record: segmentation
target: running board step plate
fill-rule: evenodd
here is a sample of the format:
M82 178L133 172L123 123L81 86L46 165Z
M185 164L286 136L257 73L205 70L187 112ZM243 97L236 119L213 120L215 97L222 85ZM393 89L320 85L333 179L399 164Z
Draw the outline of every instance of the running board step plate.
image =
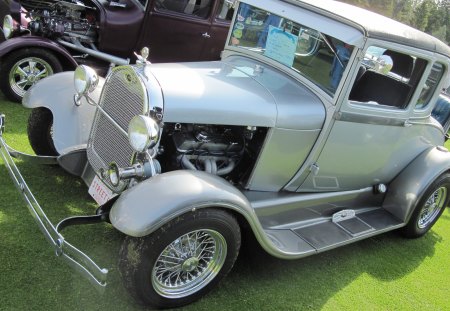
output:
M332 215L332 222L339 227L348 233L353 236L358 236L375 230L375 229L356 216L355 210L343 210Z
M280 251L293 257L299 258L354 242L389 231L402 227L404 224L384 209L380 208L362 213L355 214L353 210L347 210L341 211L335 214L328 220L322 220L314 224L298 228L282 229L264 229L267 236Z
M335 247L342 244L347 244L365 237L376 235L376 234L392 230L403 224L388 212L382 209L378 209L372 211L349 217L342 217L342 220L328 221L305 227L292 230L303 240L319 251Z

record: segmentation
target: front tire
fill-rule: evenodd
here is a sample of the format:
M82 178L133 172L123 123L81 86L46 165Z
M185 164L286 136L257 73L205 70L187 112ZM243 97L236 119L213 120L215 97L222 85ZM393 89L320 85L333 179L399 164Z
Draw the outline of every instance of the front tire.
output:
M50 110L46 108L40 107L33 109L29 117L27 131L30 144L32 148L37 155L50 156L57 156L58 154L54 145L52 132L53 130L53 116Z
M427 189L417 205L407 225L403 228L401 232L405 237L412 238L417 238L422 236L429 231L439 218L445 209L449 202L450 196L450 174L446 173L437 178Z
M2 61L0 79L0 87L5 96L10 100L16 102L21 102L22 98L28 89L38 81L46 77L63 70L62 65L54 54L46 50L38 48L25 48L13 52Z
M213 289L221 279L225 277L233 266L239 251L241 240L239 225L233 216L222 210L210 209L205 209L188 213L176 218L148 236L140 238L126 237L120 251L120 258L119 267L125 286L132 296L141 304L161 308L172 308L182 306L195 301Z

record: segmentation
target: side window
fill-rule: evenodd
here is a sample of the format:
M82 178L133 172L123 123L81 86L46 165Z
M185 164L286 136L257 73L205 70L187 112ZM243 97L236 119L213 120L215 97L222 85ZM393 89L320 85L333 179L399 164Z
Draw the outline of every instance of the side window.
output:
M436 62L433 66L429 75L422 90L419 98L416 104L415 109L422 109L427 107L430 102L430 100L434 93L444 73L444 66Z
M358 72L355 82L350 93L349 100L363 104L387 106L399 109L405 109L409 102L419 81L422 76L427 64L425 60L410 55L380 47L374 46L370 46L367 50Z
M218 10L216 18L223 20L230 21L231 21L234 13L233 2L234 1L228 0L221 0L219 4L219 10Z
M211 8L213 4L213 0L156 0L155 6L156 10L162 11L166 11L184 14L198 17L206 19L209 15Z

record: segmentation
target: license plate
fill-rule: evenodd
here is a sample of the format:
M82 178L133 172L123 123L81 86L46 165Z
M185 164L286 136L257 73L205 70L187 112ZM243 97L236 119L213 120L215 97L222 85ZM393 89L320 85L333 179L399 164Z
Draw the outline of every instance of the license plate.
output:
M102 182L96 175L90 186L88 192L100 206L104 204L116 195Z

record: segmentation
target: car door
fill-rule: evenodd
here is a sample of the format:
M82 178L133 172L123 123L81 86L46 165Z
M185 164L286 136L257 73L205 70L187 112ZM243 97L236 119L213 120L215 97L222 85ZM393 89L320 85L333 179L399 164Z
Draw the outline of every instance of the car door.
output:
M204 47L201 56L201 60L216 60L220 58L220 54L224 47L234 10L232 7L232 1L221 0L216 2L214 12L212 16L210 28L207 35L205 35Z
M220 52L223 48L226 36L227 23L216 18L216 12L219 7L219 1L213 0L153 0L148 4L145 23L143 28L139 48L147 45L150 49L150 60L154 62L193 61L216 59L220 58ZM212 30L211 26L214 22L214 29ZM206 44L209 40L212 43ZM216 48L217 43L220 47Z
M365 59L361 64L364 68L362 76L357 76L353 86L348 92L347 99L343 102L340 111L334 115L335 121L325 144L315 164L316 169L306 179L299 189L303 191L332 191L358 189L382 183L388 183L409 163L420 153L431 146L442 144L436 138L440 136L438 127L429 119L430 108L419 108L426 94L418 92L419 86L424 84L432 63L426 59L427 55L420 56L384 48L384 53L375 65ZM412 112L418 109L423 113L423 118L417 119ZM387 56L391 57L392 62L386 62Z

